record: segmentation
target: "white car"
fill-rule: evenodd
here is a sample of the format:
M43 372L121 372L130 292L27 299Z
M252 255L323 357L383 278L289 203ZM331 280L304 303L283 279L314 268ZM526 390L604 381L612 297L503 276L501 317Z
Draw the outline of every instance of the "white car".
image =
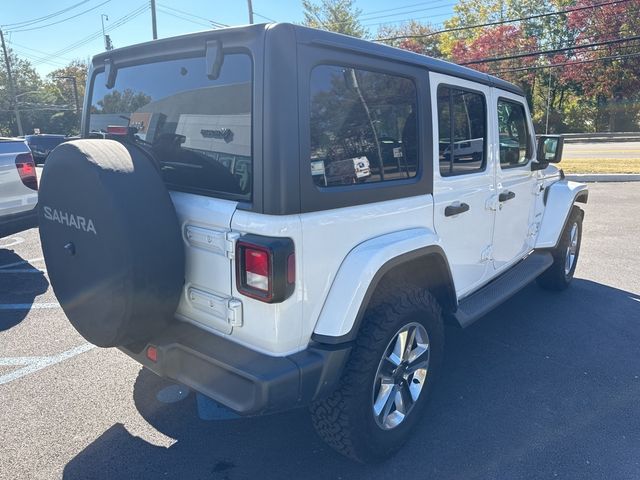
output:
M586 185L567 181L559 167L562 138L535 136L524 92L517 86L479 72L417 54L350 37L289 24L272 24L223 29L156 41L101 53L94 58L88 80L83 139L62 144L49 155L40 188L40 233L50 281L67 318L88 341L103 347L116 347L161 376L180 382L240 413L250 415L309 405L317 433L339 452L360 461L377 461L399 450L419 421L443 364L445 317L465 328L532 281L548 289L564 290L573 279L580 248L583 212L575 203L588 201ZM136 133L141 126L107 129L106 139L87 138L115 114L100 112L106 98L131 90L139 100L116 117L143 119L144 139ZM466 136L480 156L477 163L438 153ZM384 169L384 141L394 146L398 169ZM243 160L246 169L241 177L223 160L229 153ZM327 179L334 163L347 172ZM499 132L508 132L509 142L500 142Z
M15 138L0 138L0 238L37 226L37 218L38 184L34 162L31 152L24 140Z

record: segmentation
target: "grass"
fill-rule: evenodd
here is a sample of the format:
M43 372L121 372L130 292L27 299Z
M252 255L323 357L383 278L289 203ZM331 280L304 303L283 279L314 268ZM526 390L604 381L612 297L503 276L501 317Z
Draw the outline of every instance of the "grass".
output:
M564 157L559 165L566 173L629 173L640 174L640 158L613 159L609 158L568 158Z

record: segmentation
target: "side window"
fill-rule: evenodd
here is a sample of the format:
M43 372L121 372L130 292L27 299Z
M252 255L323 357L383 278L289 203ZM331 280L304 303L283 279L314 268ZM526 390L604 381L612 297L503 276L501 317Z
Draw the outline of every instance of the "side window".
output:
M502 168L506 168L514 166L526 165L531 157L531 141L527 123L526 110L522 104L502 99L500 99L497 106L500 153L500 164Z
M411 79L366 70L320 64L312 70L310 82L310 127L311 135L310 168L315 184L322 187L378 182L416 177L418 162L417 94L415 85Z
M487 136L486 129L486 105L484 96L478 93L441 85L437 91L438 101L439 148L439 157L440 175L446 176L479 172L485 169Z

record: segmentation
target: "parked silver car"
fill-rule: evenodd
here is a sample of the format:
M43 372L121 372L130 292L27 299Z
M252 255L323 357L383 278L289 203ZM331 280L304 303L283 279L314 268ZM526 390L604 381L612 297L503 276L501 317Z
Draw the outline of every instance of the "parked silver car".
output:
M12 138L0 138L0 238L37 226L37 213L36 208L38 197L38 184L35 166L31 152L24 139Z

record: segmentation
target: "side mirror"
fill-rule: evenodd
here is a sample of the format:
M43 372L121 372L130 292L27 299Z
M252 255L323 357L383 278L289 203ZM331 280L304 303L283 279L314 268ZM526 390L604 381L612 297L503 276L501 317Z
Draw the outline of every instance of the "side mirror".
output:
M564 141L564 137L560 135L541 135L536 137L538 142L537 149L537 162L531 165L533 170L537 170L544 169L550 163L559 163L562 157Z

